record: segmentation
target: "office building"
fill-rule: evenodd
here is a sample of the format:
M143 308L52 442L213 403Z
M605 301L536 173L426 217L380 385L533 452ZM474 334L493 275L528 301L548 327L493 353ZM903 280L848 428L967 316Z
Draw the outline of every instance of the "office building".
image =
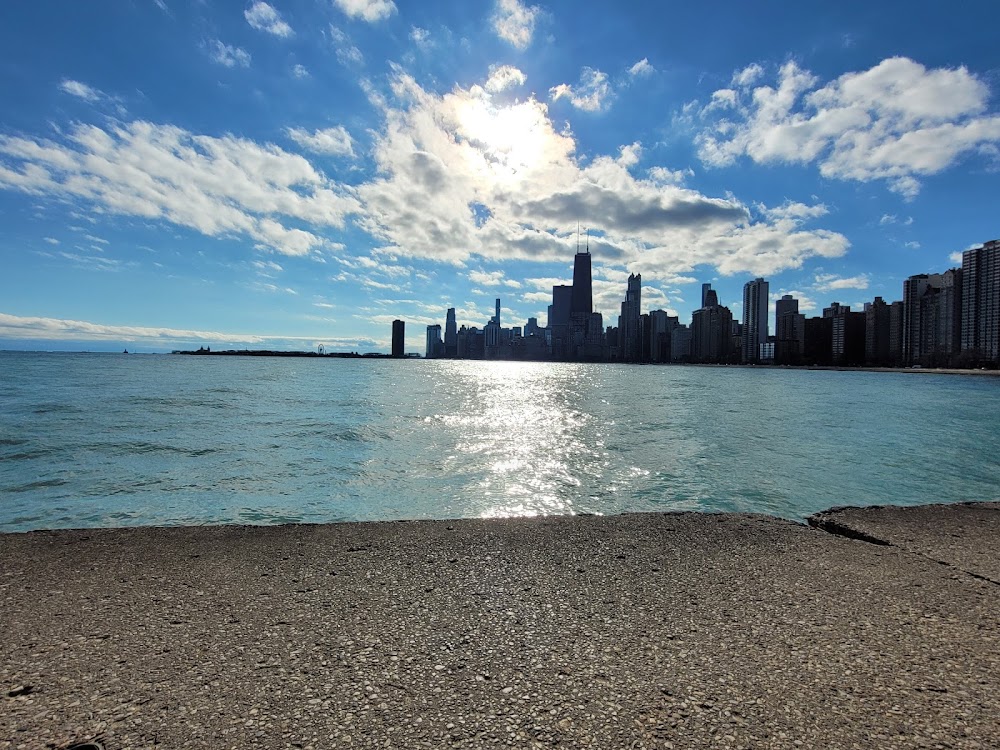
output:
M640 361L641 347L639 335L639 324L641 300L641 274L630 274L627 284L626 298L621 305L621 314L619 318L619 356L622 361L629 362L635 362Z
M444 340L444 346L445 356L449 357L453 357L457 356L457 337L456 314L455 308L448 308L447 313Z
M728 308L716 305L698 309L693 313L691 329L691 359L696 362L711 363L728 363L732 360L733 322L732 313Z
M443 356L444 352L444 343L441 336L442 328L440 324L428 325L426 329L426 339L425 358L438 358Z
M591 263L591 257L589 250L585 252L577 252L574 259L574 267L571 297L571 315L576 314L588 316L593 312Z
M405 321L396 319L392 322L392 341L391 356L397 358L405 356Z
M769 283L762 278L758 278L745 284L743 296L743 322L741 334L741 350L743 362L756 362L759 358L760 344L767 343L768 335L768 299Z

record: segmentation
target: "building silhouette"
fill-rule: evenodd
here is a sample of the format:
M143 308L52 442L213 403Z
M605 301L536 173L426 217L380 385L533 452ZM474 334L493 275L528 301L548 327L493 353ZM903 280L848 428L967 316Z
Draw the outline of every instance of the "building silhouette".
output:
M439 358L444 356L444 343L441 337L442 328L440 324L428 325L426 331L426 337L425 358Z
M760 361L760 346L768 341L768 297L769 285L767 281L762 278L758 278L745 284L743 295L743 313L744 317L741 335L741 360L746 363Z
M405 356L405 321L397 319L392 322L392 345L391 352L392 356L397 358Z
M776 314L775 319L776 327L774 359L777 364L792 365L799 365L802 360L805 336L805 316L798 311L799 303L792 295L786 294L776 302Z
M621 306L621 313L619 319L619 356L622 361L629 362L639 362L641 352L639 324L641 301L641 274L630 274L627 284L626 296Z
M446 322L444 340L444 348L445 356L449 357L453 357L457 356L457 337L456 314L455 308L448 308L446 315Z

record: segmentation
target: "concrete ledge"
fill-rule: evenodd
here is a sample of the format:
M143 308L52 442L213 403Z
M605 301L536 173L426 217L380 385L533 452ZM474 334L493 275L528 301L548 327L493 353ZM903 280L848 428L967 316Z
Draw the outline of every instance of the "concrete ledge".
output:
M809 524L828 531L880 544L889 545L939 561L1000 584L1000 502L942 504L907 507L896 506L840 507L819 513L808 519Z
M510 747L989 748L1000 746L1000 644L996 585L903 549L852 540L792 522L762 516L681 514L311 526L162 528L41 532L0 536L0 747L44 748L101 737L106 747ZM977 537L963 534L939 542L951 549ZM967 509L957 507L945 523L960 528Z

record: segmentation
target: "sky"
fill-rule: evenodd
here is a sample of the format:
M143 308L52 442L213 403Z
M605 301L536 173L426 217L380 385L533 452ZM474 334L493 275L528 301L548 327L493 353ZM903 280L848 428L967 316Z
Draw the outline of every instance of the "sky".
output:
M407 321L407 351L423 352L426 324L444 323L447 308L455 306L459 325L485 325L499 296L504 326L545 321L553 284L570 282L578 242L593 253L595 308L615 325L629 272L643 275L643 312L663 308L688 323L706 281L740 319L743 284L758 275L768 279L772 298L791 292L809 316L836 300L857 309L876 296L900 300L905 277L954 267L962 251L1000 236L1000 60L995 43L1000 7L994 0L974 0L951 6L922 0L807 3L772 0L701 3L561 1L258 0L250 3L166 0L78 3L44 1L0 6L0 349L165 351L195 347L388 352L393 318Z

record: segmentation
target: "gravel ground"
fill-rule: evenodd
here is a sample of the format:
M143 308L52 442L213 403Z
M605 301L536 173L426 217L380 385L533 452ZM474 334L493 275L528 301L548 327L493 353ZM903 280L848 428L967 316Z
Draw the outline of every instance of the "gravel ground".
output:
M162 528L42 532L0 536L0 747L59 748L99 736L106 748L554 747L573 748L1000 748L1000 627L996 584L906 549L854 540L783 520L760 516L682 514L307 526ZM959 535L938 541L944 550L980 537Z

